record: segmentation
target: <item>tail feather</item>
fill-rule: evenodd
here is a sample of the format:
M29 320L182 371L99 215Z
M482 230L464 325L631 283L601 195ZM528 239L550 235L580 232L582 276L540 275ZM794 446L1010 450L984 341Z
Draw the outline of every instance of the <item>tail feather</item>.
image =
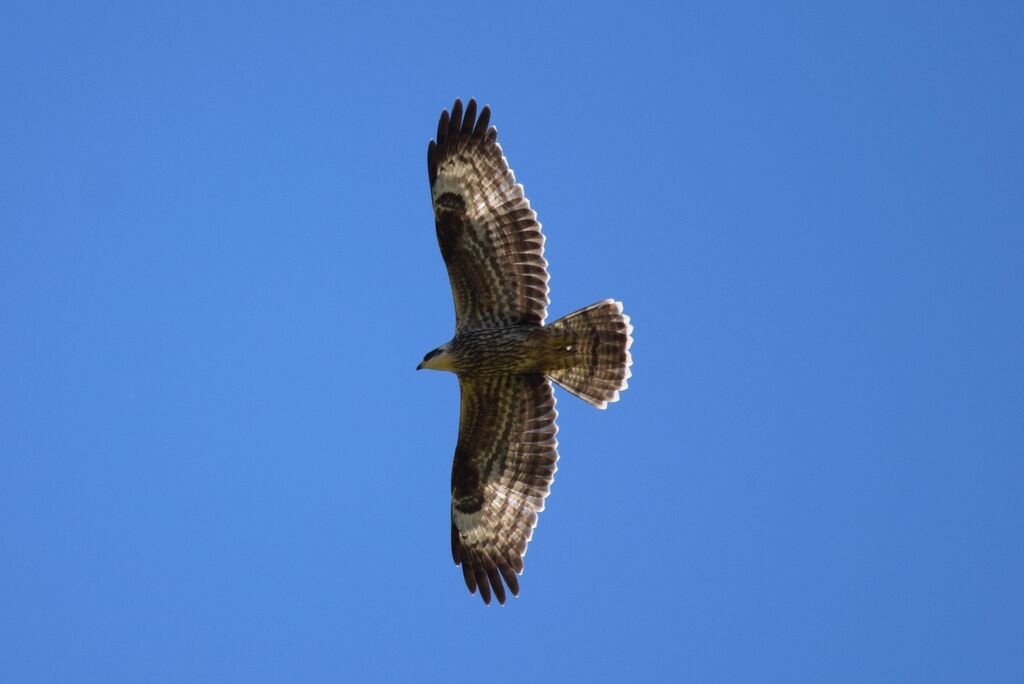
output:
M572 342L572 361L568 367L548 372L548 377L566 390L600 409L606 408L608 403L618 400L620 392L627 388L632 360L629 350L632 343L631 335L633 327L620 302L608 299L596 303L572 313L552 323L549 327L568 334Z

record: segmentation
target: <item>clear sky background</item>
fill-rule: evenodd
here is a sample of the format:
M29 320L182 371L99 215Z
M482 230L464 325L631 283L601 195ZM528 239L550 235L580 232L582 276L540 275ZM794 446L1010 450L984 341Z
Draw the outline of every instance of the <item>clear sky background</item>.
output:
M0 677L2 682L473 680L501 681L1014 682L1024 681L1024 59L1022 6L990 2L794 4L767 9L724 4L313 4L105 3L96 7L13 1L0 12ZM504 148L546 228L554 318L606 296L622 299L635 324L634 377L621 402L601 413L559 390L561 467L526 560L522 597L501 608L470 596L449 554L449 476L459 414L455 377L412 370L454 327L450 290L434 236L424 155L439 114L457 95L491 104Z

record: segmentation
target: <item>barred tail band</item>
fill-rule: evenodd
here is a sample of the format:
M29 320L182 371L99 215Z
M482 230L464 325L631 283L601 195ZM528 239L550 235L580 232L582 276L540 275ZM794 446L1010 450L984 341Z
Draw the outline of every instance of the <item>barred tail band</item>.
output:
M627 388L631 372L632 359L629 350L632 343L632 327L629 316L623 313L623 303L612 300L604 300L574 312L552 323L549 327L571 333L574 343L574 362L570 367L548 372L549 378L571 393L600 409L606 408L608 403L618 401L620 392Z

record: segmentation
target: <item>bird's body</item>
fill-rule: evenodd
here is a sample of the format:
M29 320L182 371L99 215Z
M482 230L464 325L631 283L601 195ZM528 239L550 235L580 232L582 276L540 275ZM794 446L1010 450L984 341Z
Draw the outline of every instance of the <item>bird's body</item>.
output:
M548 277L540 224L503 156L486 106L476 118L476 103L471 99L463 115L462 103L457 99L451 113L442 112L437 137L428 147L428 166L438 242L447 266L456 308L456 336L426 355L418 368L452 371L459 376L461 395L460 429L452 471L452 553L471 592L479 591L486 604L493 593L504 604L506 586L517 596L525 551L553 478L558 457L555 402L551 380L599 409L616 400L630 378L632 327L619 302L604 299L547 325Z
M537 325L518 324L509 326L478 328L461 331L447 344L446 354L436 357L436 363L444 363L449 366L442 369L470 376L485 376L515 373L543 373L568 367L573 363L573 339L571 335L559 329ZM435 368L427 363L424 368Z

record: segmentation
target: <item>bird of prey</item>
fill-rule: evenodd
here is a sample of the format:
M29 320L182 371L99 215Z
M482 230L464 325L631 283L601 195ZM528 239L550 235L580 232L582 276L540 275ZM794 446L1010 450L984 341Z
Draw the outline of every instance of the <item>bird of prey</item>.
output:
M548 302L548 275L541 224L503 155L486 105L477 116L477 103L471 99L464 109L459 99L441 114L436 139L429 142L427 160L437 239L448 271L457 320L453 339L425 355L417 369L445 370L458 374L461 393L460 425L452 470L451 545L454 563L461 566L470 593L479 592L486 605L493 595L504 605L507 589L517 597L524 555L553 480L558 456L555 401L551 381L599 409L618 399L630 376L632 327L619 301L602 300L544 326Z

